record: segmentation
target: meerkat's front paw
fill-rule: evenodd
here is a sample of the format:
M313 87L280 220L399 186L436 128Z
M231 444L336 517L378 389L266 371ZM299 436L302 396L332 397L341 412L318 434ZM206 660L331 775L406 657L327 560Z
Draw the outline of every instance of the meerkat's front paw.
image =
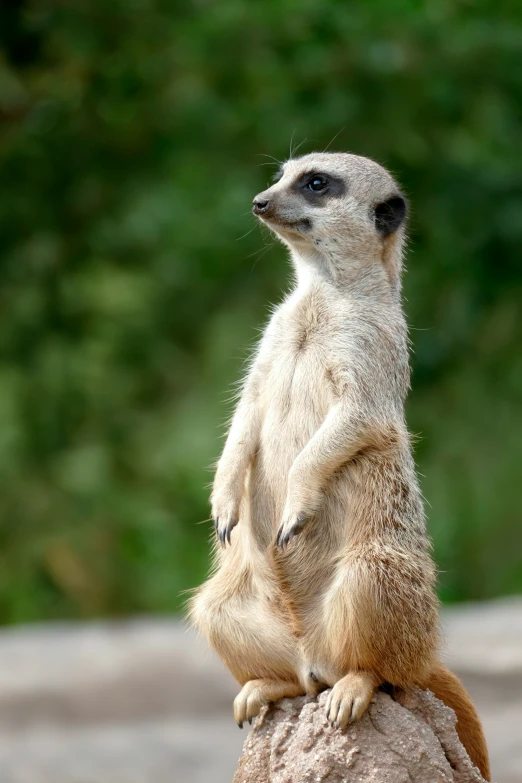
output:
M358 720L364 713L368 706L373 695L376 684L375 679L369 672L359 671L350 673L337 682L333 687L326 700L325 709L327 719L334 728L344 728L347 724Z
M262 681L258 680L254 680L246 683L234 701L234 718L240 729L243 728L243 723L247 721L252 724L252 719L258 715L261 709L269 703L265 695Z
M310 515L303 512L299 512L295 513L283 514L283 520L276 534L275 544L282 549L285 549L289 542L297 535L301 532L310 519Z
M259 679L249 681L244 685L234 702L234 717L240 729L246 720L252 723L252 719L258 715L263 707L276 702L285 697L291 698L303 694L302 686L295 682L280 680Z
M223 547L231 543L231 532L237 525L239 521L239 502L234 498L230 492L226 492L212 495L212 515L214 522L216 533Z
M322 501L322 496L315 483L310 480L306 481L301 477L297 478L295 468L291 468L289 476L288 489L286 501L282 516L282 521L276 535L275 546L285 549L288 544L295 536L299 534L313 517L320 506Z
M214 525L216 532L216 534L220 541L222 546L226 548L226 545L231 543L231 532L237 525L239 521L237 516L229 514L214 517Z

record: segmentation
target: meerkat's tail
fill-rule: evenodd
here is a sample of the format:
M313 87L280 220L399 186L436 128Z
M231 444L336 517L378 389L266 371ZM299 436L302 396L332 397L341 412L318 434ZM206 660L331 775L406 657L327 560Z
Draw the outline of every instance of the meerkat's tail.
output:
M458 677L439 662L422 685L433 692L435 696L448 706L453 709L457 716L456 731L472 762L480 771L485 780L490 781L490 768L488 751L482 726L474 705L470 697Z

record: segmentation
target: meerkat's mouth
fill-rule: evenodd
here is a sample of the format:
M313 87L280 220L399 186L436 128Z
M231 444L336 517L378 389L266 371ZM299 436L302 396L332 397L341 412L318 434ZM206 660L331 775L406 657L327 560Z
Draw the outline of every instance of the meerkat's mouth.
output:
M268 216L258 214L259 218L275 230L288 231L294 233L300 234L308 232L312 226L311 220L307 218L300 219L295 221L286 220L272 215Z
M303 218L295 220L285 219L285 217L279 214L279 210L277 200L266 198L266 194L260 194L254 198L252 212L261 220L276 231L294 233L299 235L310 230L312 225L311 219Z

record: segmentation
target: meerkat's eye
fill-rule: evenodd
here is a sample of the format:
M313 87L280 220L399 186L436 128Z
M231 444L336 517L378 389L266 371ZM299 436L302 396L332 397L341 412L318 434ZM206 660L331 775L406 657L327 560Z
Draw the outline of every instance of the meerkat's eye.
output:
M315 175L308 181L307 186L310 191L317 193L324 191L327 187L328 183L325 177L319 175Z

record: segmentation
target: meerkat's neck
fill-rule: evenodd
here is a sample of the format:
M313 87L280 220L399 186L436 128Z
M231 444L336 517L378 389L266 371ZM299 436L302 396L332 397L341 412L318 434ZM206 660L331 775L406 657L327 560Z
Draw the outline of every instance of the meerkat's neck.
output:
M292 247L291 256L297 279L297 287L304 290L315 284L323 283L334 289L343 296L350 297L356 296L367 297L383 302L396 302L400 305L400 278L390 281L387 271L379 259L369 261L365 258L349 257L335 258L330 255L315 249L307 249L298 251Z

